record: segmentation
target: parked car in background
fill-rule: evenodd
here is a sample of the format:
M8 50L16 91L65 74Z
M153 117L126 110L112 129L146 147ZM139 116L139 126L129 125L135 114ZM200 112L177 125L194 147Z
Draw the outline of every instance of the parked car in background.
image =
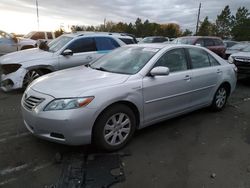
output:
M227 49L239 43L240 43L240 42L228 40L223 40L223 42L226 47L226 49Z
M245 48L249 46L250 44L250 43L246 42L242 42L240 43L239 43L235 45L234 45L231 47L227 49L225 53L226 53L226 59L228 59L230 55L241 51Z
M205 47L212 51L218 55L223 58L225 58L225 54L226 48L223 42L220 38L216 37L204 36L188 36L186 37L180 37L175 39L172 43L179 44L185 44L196 45L200 46Z
M22 50L30 48L34 48L36 44L36 41L31 39L22 38L18 38L15 36L6 32L0 30L0 56L8 53Z
M238 73L239 77L250 77L250 45L249 45L242 50L240 52L234 53L231 55L230 56L228 60L230 64L231 63L235 64L238 69Z
M51 72L76 66L87 64L92 61L102 56L110 51L126 44L114 36L108 35L85 33L76 33L74 34L67 34L63 35L52 41L46 46L46 43L42 43L39 48L31 49L12 53L5 55L0 58L0 64L2 71L1 88L5 91L21 88L25 88L34 80L40 76Z
M94 143L101 148L110 151L119 149L125 145L131 138L136 129L140 129L164 120L205 107L210 106L213 110L218 111L223 109L230 94L234 91L236 83L235 67L207 49L195 46L185 45L150 44L138 44L120 47L89 65L56 72L42 77L33 82L26 90L22 98L22 112L25 125L31 133L41 138L55 142L72 145L78 145Z
M44 31L33 31L23 36L23 38L27 39L31 39L37 41L37 40L41 40L49 42L54 39L56 38L54 32Z
M139 43L161 43L169 41L170 40L166 37L160 36L152 36L150 37L146 37L142 39Z

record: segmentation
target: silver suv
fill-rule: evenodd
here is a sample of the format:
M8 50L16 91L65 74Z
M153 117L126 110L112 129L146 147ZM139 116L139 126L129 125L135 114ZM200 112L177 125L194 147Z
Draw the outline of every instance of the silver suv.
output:
M72 67L87 64L96 59L102 56L112 50L126 44L116 36L104 34L92 33L75 33L73 34L67 34L63 35L52 41L47 45L44 43L41 44L39 48L31 49L12 53L5 55L0 58L0 69L2 69L1 84L1 88L5 91L21 88L25 88L34 80L42 75L55 71Z

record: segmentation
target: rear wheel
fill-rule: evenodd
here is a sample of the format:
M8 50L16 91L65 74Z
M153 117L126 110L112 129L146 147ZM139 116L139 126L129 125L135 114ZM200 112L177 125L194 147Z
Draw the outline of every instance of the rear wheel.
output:
M98 119L95 125L93 132L93 140L96 145L100 148L105 150L112 151L119 149L126 145L127 143L131 138L135 130L136 123L135 116L133 112L130 108L125 105L119 104L120 105L115 105L111 107L102 113Z
M31 70L27 72L24 78L23 83L23 87L24 89L28 87L28 85L34 81L36 79L42 75L43 75L41 71L37 70Z
M227 87L223 85L221 86L220 86L218 90L216 92L214 96L213 102L211 106L212 110L217 111L219 111L223 109L226 104L228 96L229 96L229 91Z

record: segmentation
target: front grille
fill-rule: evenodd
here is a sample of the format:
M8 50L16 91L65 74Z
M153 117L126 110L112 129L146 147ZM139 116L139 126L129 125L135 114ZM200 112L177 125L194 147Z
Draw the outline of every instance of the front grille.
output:
M34 109L34 108L40 104L44 99L43 98L33 97L35 96L30 96L28 97L24 96L24 98L23 103L26 108L30 110Z

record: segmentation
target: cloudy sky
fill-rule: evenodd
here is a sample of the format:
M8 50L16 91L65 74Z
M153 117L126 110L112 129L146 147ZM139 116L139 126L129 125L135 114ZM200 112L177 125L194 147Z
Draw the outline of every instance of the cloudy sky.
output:
M150 22L165 23L178 23L182 29L187 29L195 30L196 21L199 3L200 1L202 3L201 14L201 20L203 20L205 16L208 16L210 20L215 20L217 16L226 5L229 5L233 14L240 6L244 6L250 10L250 0L112 0L38 0L40 21L40 30L54 30L62 26L67 30L70 25L78 24L81 25L97 25L103 23L105 17L107 21L119 22L120 21L129 23L135 21L137 17L141 18L142 20L149 19ZM0 0L0 30L4 30L8 32L23 33L38 29L36 14L36 0Z

